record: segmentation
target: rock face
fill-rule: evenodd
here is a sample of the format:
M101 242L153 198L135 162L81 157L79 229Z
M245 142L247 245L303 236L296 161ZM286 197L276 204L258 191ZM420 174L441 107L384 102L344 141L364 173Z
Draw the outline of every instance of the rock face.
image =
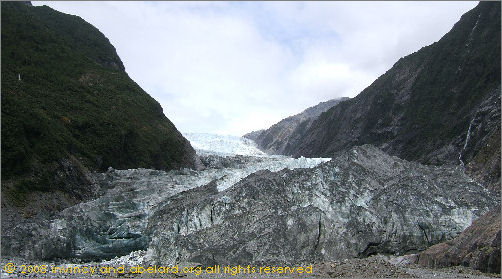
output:
M483 102L480 106L470 124L470 132L466 138L461 158L467 162L466 169L467 173L476 178L489 187L489 189L496 193L500 193L501 187L501 178L500 174L501 166L501 153L500 146L501 140L500 119L501 121L500 107L495 104L500 104L500 85L495 94Z
M437 42L399 60L393 67L357 96L339 104L317 118L294 146L283 153L298 156L311 157L315 156L330 157L336 152L350 147L365 144L372 144L393 155L409 160L417 161L428 164L447 164L464 165L483 181L500 190L500 60L500 2L481 2L477 7L462 16L449 33Z
M454 265L465 265L485 272L496 273L500 273L501 261L501 221L500 206L491 210L473 223L473 224L453 240L435 245L422 252L419 257L419 264L428 267L442 267Z
M259 135L265 131L264 129L260 130L259 130L248 133L243 136L244 137L252 140L256 142L257 139Z
M288 117L273 125L269 129L251 132L243 136L244 137L255 141L261 150L262 150L269 154L291 155L290 149L299 143L304 133L308 130L315 119L324 112L335 106L341 102L350 99L348 98L340 98L322 102L315 106L311 107L296 115Z
M99 190L92 179L86 175L90 171L105 171L108 167L121 168L131 168L146 167L166 170L193 166L195 153L190 145L165 116L160 105L129 78L119 57L107 38L97 29L78 17L61 13L44 6L36 7L18 2L2 2L2 66L2 113L1 117L2 171L2 209L23 208L24 214L42 210L56 211L94 196Z
M362 146L337 154L332 160L312 169L283 170L276 173L263 171L252 174L225 191L218 192L212 183L200 188L180 193L165 202L149 219L147 233L151 239L147 253L149 262L157 263L198 262L204 264L294 263L362 257L378 253L393 253L400 254L424 249L433 244L453 238L470 225L472 221L498 203L488 191L462 173L460 168L426 166L392 157L371 146Z

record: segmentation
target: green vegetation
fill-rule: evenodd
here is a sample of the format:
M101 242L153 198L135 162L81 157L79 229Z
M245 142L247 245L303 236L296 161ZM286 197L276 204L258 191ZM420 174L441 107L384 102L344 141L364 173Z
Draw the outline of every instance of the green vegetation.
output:
M422 53L420 58L424 61L421 72L417 77L412 89L416 93L412 95L411 103L417 105L407 107L407 113L411 122L405 133L412 133L414 129L419 131L425 136L425 140L418 137L412 142L413 148L409 148L404 154L406 157L414 159L419 158L420 153L431 152L439 147L447 145L455 137L466 133L470 121L475 114L475 110L483 100L489 98L496 88L500 86L500 3L486 3L466 14L455 26L453 31L447 34L438 42Z
M12 197L23 197L31 191L49 191L60 190L72 194L79 193L79 177L87 170L105 170L109 167L118 168L134 168L141 167L161 169L169 169L191 166L194 150L164 115L160 105L129 78L114 48L99 30L78 17L60 13L45 6L37 7L18 2L2 2L2 54L2 95L2 120L2 191L5 183L11 181L14 186L9 191ZM74 183L68 183L68 177L72 177Z

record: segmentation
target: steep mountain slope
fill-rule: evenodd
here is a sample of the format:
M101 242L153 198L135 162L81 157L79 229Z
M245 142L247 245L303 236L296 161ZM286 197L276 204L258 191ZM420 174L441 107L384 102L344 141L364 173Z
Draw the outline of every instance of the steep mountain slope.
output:
M315 119L324 112L341 102L350 99L348 98L339 98L319 103L318 105L311 107L296 115L288 117L273 125L269 129L251 132L243 136L244 137L254 140L258 145L260 149L270 154L275 154L290 155L290 146L297 146L303 134L311 125Z
M150 167L160 169L169 169L192 166L195 153L189 143L165 116L160 105L129 78L119 57L107 38L94 27L77 16L67 15L45 7L33 7L30 3L12 2L2 2L2 59L1 63L2 69L2 119L2 207L30 205L30 201L37 201L37 205L51 209L59 209L93 195L96 189L91 178L85 174L90 170L104 170L109 167L118 168Z
M500 13L500 2L481 2L477 7L463 15L460 20L441 40L399 60L394 66L356 97L341 103L320 116L303 135L295 145L284 151L285 155L331 157L335 152L352 146L364 144L374 144L390 154L409 160L413 160L429 164L465 164L468 170L495 189L500 189Z

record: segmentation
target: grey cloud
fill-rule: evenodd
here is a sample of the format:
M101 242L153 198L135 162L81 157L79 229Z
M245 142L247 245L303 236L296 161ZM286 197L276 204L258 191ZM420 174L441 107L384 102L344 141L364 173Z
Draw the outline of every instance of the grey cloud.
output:
M63 12L78 15L101 30L115 46L130 76L162 105L166 114L181 131L212 132L237 135L267 127L289 115L295 114L321 101L342 96L354 96L395 63L399 58L436 41L453 26L463 13L475 6L476 2L132 2L55 2L34 2L34 6L45 4Z

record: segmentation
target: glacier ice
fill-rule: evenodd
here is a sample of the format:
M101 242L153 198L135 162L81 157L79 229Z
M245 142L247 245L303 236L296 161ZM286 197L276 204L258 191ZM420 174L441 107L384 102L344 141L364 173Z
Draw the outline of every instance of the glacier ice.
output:
M99 198L67 208L46 225L55 232L52 242L62 247L73 238L72 251L67 251L76 257L105 259L117 256L117 263L125 261L141 261L144 255L138 251L148 249L148 220L176 194L215 182L219 192L231 187L242 179L257 171L266 170L274 172L284 169L311 168L330 160L329 158L292 158L284 156L271 156L259 151L251 140L228 136L220 136L205 134L191 134L189 138L199 157L206 165L197 171L189 169L166 171L139 168L135 169L115 170L111 168L106 173L95 173L94 177L102 187L104 193ZM45 249L42 254L54 253L51 249ZM31 248L29 253L34 253Z
M190 142L199 155L213 154L217 155L226 156L242 155L265 156L267 155L263 151L259 150L255 142L246 138L228 135L221 135L205 133L182 133Z

